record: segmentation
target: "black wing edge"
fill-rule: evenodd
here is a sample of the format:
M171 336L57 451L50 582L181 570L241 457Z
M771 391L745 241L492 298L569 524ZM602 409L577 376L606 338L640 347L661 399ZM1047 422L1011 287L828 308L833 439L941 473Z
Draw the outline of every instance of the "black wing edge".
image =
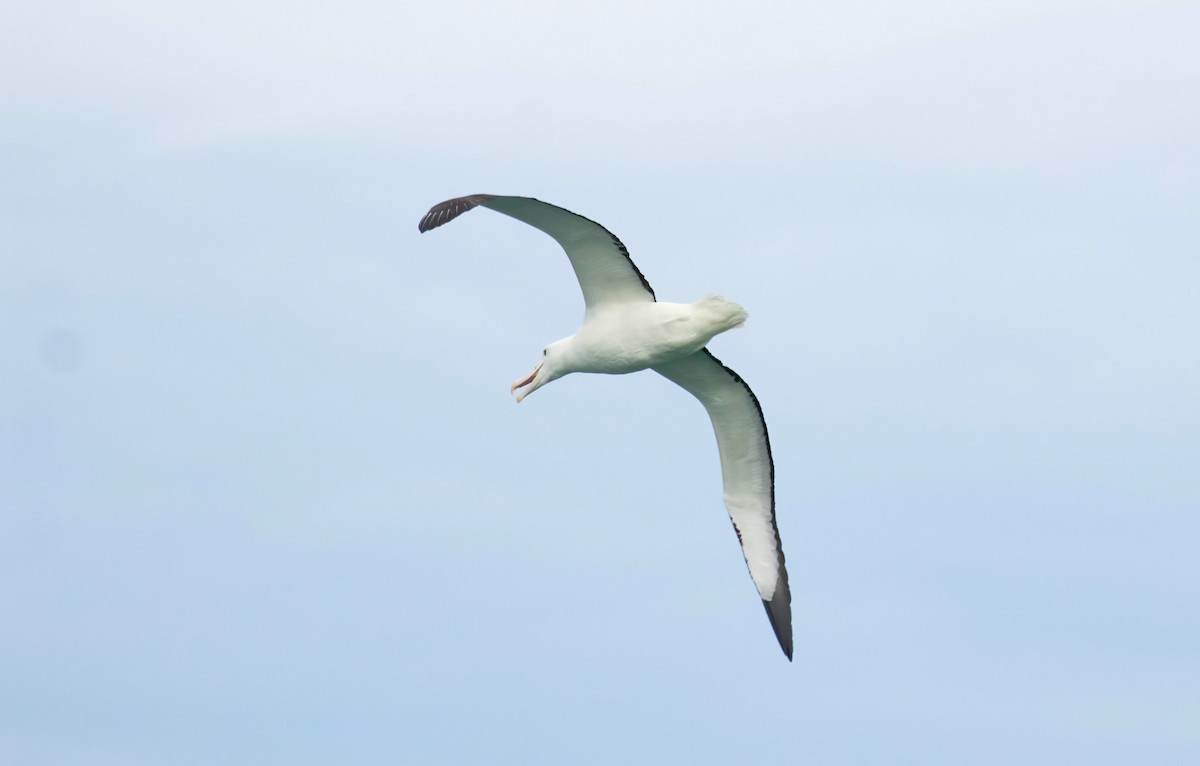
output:
M632 259L626 246L613 234L606 229L604 229L612 239L614 245L625 258L639 279L643 287L651 296L654 301L657 301L656 294L646 278ZM600 226L597 222L596 226Z
M629 268L633 270L637 277L642 283L642 287L646 288L646 292L650 294L650 298L658 302L659 296L654 294L654 289L647 280L641 269L638 269L633 257L629 255L629 247L625 247L625 243L617 239L617 235L611 232L601 223L593 220L586 216L581 215L572 210L558 207L558 205L546 202L530 197L535 202L540 202L545 205L550 205L551 208L557 208L565 213L568 213L588 223L608 235L608 238L612 239L612 246L616 248L619 253L625 257L625 261L629 261Z
M419 232L423 233L446 223L468 211L498 196L493 194L475 194L445 201L434 206L419 222ZM644 275L632 259L628 250L618 237L598 222L551 203L547 203L535 198L525 198L560 210L597 226L611 238L612 243L626 259L646 291L651 295L652 299L657 300L655 292Z
M486 202L497 195L487 194L476 194L448 200L440 203L431 208L418 224L419 232L423 233L449 222L464 213Z
M778 528L775 509L775 471L767 425L760 402L750 387L739 374L725 365L706 348L701 351L745 388L759 416L766 444L771 480L771 511L772 527L778 543L780 580L771 601L763 600L764 607L773 630L785 655L789 661L793 661L793 635L791 613L791 597L781 537ZM739 544L741 536L739 531Z
M790 590L786 570L781 568L781 578L775 594L771 601L763 600L763 604L770 623L782 649L789 662L793 660L793 636L791 620Z

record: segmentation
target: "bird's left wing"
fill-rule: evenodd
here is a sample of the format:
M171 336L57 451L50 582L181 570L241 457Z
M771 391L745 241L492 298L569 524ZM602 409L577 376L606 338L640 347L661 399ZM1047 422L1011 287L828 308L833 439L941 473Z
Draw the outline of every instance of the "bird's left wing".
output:
M722 470L725 503L742 548L749 571L765 607L767 615L783 651L790 660L793 653L790 592L783 551L775 517L774 498L774 468L765 421L757 398L739 375L726 367L705 348L680 359L654 367L656 371L694 395L706 407L715 432Z
M548 234L563 247L577 276L588 311L603 304L650 302L655 300L654 292L618 238L598 223L567 210L532 198L483 194L477 194L449 200L434 206L419 222L419 231L424 232L444 224L477 206L487 207L526 223Z

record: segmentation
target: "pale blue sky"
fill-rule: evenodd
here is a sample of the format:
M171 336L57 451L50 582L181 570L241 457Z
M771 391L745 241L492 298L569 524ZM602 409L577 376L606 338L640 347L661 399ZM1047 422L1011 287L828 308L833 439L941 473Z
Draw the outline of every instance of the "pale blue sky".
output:
M663 3L7 3L0 14L0 354L0 762L27 764L626 764L763 762L829 764L1192 764L1200 761L1200 487L1200 103L1200 7L1193 2L1040 2ZM701 408L658 376L567 377L514 406L507 386L578 323L582 305L566 259L544 235L484 209L422 237L415 224L432 203L476 191L537 196L599 220L621 237L662 299L686 301L719 291L750 310L747 327L717 338L712 350L747 379L764 404L777 463L779 519L794 589L796 661L780 656L722 510L716 450Z

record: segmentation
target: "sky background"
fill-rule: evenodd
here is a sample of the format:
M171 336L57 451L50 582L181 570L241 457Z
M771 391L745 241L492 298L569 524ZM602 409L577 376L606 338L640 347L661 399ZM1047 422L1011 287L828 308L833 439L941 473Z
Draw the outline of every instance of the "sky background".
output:
M1200 762L1200 98L1200 5L1194 2L463 2L453 3L15 2L0 6L0 548L0 762L36 766L181 764L1194 764ZM688 301L719 292L747 307L751 321L710 346L761 398L774 443L779 518L793 587L796 658L787 664L770 632L723 509L716 449L702 408L659 376L567 377L514 406L507 385L533 367L545 343L574 332L583 306L566 259L543 234L483 209L425 236L415 224L434 202L475 192L537 196L600 221L620 237L663 300Z

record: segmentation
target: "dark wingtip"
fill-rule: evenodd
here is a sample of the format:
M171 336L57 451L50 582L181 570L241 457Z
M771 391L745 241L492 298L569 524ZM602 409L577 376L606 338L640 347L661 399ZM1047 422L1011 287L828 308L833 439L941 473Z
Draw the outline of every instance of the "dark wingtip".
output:
M421 220L418 226L419 232L423 233L446 223L475 207L485 203L496 195L487 194L475 194L445 201L434 206L429 211Z
M790 662L793 658L793 637L791 615L791 603L790 591L786 579L782 579L771 601L763 600L764 607L771 625L783 652Z

